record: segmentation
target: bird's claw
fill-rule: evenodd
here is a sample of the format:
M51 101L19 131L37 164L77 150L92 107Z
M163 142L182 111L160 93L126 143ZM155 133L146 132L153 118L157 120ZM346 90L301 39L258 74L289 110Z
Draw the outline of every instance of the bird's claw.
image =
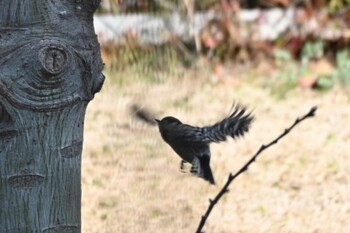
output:
M180 170L182 173L186 173L185 167L185 163L188 163L184 160L182 160L180 164Z

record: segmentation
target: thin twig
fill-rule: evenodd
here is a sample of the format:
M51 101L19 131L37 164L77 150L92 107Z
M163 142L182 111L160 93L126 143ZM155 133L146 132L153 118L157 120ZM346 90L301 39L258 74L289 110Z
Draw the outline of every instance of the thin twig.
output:
M201 233L204 226L211 212L215 205L225 193L229 192L228 188L232 181L236 179L239 175L246 171L250 165L254 162L261 152L263 151L274 144L278 143L279 140L285 136L298 124L307 118L315 116L315 113L317 109L317 107L316 106L311 108L309 112L301 118L297 118L294 123L294 124L289 127L290 128L285 129L285 131L274 140L268 144L266 145L263 144L260 148L255 154L237 173L233 175L230 173L227 181L220 191L219 192L214 199L209 199L209 205L204 215L203 215L196 231L196 233Z

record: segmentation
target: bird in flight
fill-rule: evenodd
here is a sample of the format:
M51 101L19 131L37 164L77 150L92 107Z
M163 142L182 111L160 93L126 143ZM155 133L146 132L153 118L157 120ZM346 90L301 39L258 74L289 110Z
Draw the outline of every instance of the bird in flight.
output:
M234 139L244 135L249 129L254 118L251 113L246 113L246 107L239 105L234 105L233 109L231 114L222 120L210 126L202 127L197 127L182 123L180 120L174 117L170 116L165 117L161 120L155 119L158 125L160 133L164 141L171 146L171 147L182 159L180 167L182 170L185 163L190 163L192 166L190 172L206 180L212 184L216 184L210 166L210 160L211 156L210 147L210 142L218 143L227 139L227 137L231 137Z

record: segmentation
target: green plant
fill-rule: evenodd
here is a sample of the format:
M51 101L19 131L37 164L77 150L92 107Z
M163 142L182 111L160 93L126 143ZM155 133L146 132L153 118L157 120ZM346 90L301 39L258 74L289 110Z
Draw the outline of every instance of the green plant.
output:
M301 59L302 65L306 66L312 59L318 59L324 56L324 43L322 40L318 40L316 41L311 41L306 43L302 49L301 54Z
M109 197L105 198L99 202L99 206L100 208L111 209L115 207L118 203L117 198L115 197Z
M96 178L92 180L92 185L98 187L103 187L103 183L101 179L100 178Z
M305 71L299 67L297 63L294 62L292 57L289 51L285 50L277 50L274 55L275 55L276 63L279 68L280 66L280 71L269 80L268 80L267 84L270 88L273 95L280 99L284 99L290 91L296 88L298 83L298 79Z
M345 8L350 4L350 0L330 0L328 4L328 10L333 13L334 13L339 10L341 10Z
M322 91L326 91L331 89L334 85L335 82L333 77L328 75L321 75L323 76L319 76L317 82L317 88Z
M338 52L337 51L336 58L336 68L334 72L333 73L333 77L339 81L340 85L345 86L349 85L350 83L350 49L345 49Z

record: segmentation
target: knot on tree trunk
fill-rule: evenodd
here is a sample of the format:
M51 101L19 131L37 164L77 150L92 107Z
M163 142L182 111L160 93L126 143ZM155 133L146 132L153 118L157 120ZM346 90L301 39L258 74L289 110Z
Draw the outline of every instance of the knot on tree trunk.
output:
M89 101L93 98L94 94L100 90L104 80L104 76L100 72L102 68L96 70L91 68L90 59L86 53L80 52L63 41L54 39L42 39L33 41L16 49L15 52L7 56L3 61L0 70L0 91L5 97L17 106L38 110L53 110L74 104L79 101Z

